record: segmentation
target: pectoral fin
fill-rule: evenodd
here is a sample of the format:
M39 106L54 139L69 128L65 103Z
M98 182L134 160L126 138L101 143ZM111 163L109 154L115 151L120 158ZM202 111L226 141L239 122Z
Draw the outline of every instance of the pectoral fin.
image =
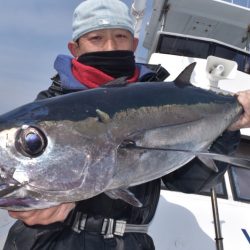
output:
M120 199L128 203L133 206L138 207L142 207L142 203L136 198L134 194L127 189L117 189L113 190L110 190L104 193L112 199Z
M125 76L124 77L120 77L110 81L103 85L103 87L123 87L127 85L128 84L127 79L129 77Z
M232 156L215 153L209 152L198 152L197 155L200 156L204 157L208 159L211 159L227 163L243 168L250 169L250 159L245 157L237 156Z
M201 156L203 155L198 155L197 158L207 166L207 167L215 172L218 172L218 169L213 159L211 159L207 157Z
M225 155L217 153L200 151L194 151L185 149L171 148L151 147L138 146L134 143L129 143L127 149L132 150L134 149L139 150L147 150L166 151L181 152L190 154L195 156L199 158L208 167L216 172L218 172L218 170L213 161L219 161L231 164L235 166L237 166L241 168L250 169L250 159L245 156L233 156ZM124 147L127 145L125 144L122 146Z

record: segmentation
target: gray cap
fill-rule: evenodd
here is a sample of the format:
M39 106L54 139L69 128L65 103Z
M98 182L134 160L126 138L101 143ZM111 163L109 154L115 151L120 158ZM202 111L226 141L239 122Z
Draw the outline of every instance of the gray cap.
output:
M83 35L89 32L102 29L118 28L127 30L134 34L134 27L133 20L130 14L130 12L126 4L119 0L86 0L79 5L75 10L73 16L73 33L72 37L74 41L75 41Z

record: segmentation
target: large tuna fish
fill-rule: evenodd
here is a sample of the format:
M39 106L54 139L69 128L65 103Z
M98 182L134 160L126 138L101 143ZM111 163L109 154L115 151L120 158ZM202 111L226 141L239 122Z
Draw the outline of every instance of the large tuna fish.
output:
M125 86L110 86L66 95L30 103L0 116L0 207L15 210L25 210L48 207L61 203L87 199L103 192L114 198L120 198L135 205L140 206L139 202L126 188L158 178L179 168L194 158L196 154L174 151L149 150L145 148L170 148L197 151L206 151L214 140L241 114L242 108L234 96L221 95L192 86L188 82L192 69L192 65L173 82L138 83Z

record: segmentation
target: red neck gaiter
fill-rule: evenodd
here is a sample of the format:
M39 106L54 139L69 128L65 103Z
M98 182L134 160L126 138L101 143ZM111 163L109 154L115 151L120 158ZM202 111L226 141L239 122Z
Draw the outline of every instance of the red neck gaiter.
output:
M89 88L96 88L101 86L105 84L110 81L114 80L114 78L103 72L102 71L90 66L82 64L75 59L72 59L72 72L75 78L82 84ZM127 79L127 83L132 83L137 81L139 77L139 70L136 66L134 74L131 78Z

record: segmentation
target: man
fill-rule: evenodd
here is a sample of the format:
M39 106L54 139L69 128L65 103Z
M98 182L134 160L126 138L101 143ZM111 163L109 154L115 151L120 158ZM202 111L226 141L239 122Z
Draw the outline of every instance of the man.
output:
M130 189L143 204L142 208L133 207L120 200L113 200L103 194L87 200L75 203L69 203L46 209L23 212L8 211L11 217L19 219L10 230L4 249L8 250L13 249L21 250L36 249L88 249L92 250L113 249L129 250L134 249L154 249L153 241L146 233L147 225L154 216L159 199L161 180L156 180ZM59 55L55 62L55 68L58 73L53 79L53 83L49 89L40 93L37 99L50 98L54 96L97 87L121 76L126 76L129 83L140 81L163 81L168 75L164 69L158 66L135 64L133 53L137 46L137 41L133 36L133 23L126 5L118 0L86 0L76 8L73 18L73 41L69 42L68 47L73 57ZM201 162L194 160L189 165L189 171L177 173L175 177L180 179L177 183L167 176L164 181L170 188L187 192L196 192L216 181L226 171L226 166L222 164L218 166L221 171L217 174L203 167ZM227 132L213 146L215 150L225 153L232 152L239 140L239 132ZM125 233L119 231L115 225L122 226L125 221L127 224ZM192 172L200 172L199 180L192 181ZM186 176L191 180L188 184L181 180ZM242 96L242 102L246 102L244 94L239 94L239 100Z
M238 121L236 121L232 126L231 124L230 130L235 130L243 128L250 128L250 90L245 90L247 91L242 91L237 93L238 97L238 100L242 105L244 109L244 112Z

